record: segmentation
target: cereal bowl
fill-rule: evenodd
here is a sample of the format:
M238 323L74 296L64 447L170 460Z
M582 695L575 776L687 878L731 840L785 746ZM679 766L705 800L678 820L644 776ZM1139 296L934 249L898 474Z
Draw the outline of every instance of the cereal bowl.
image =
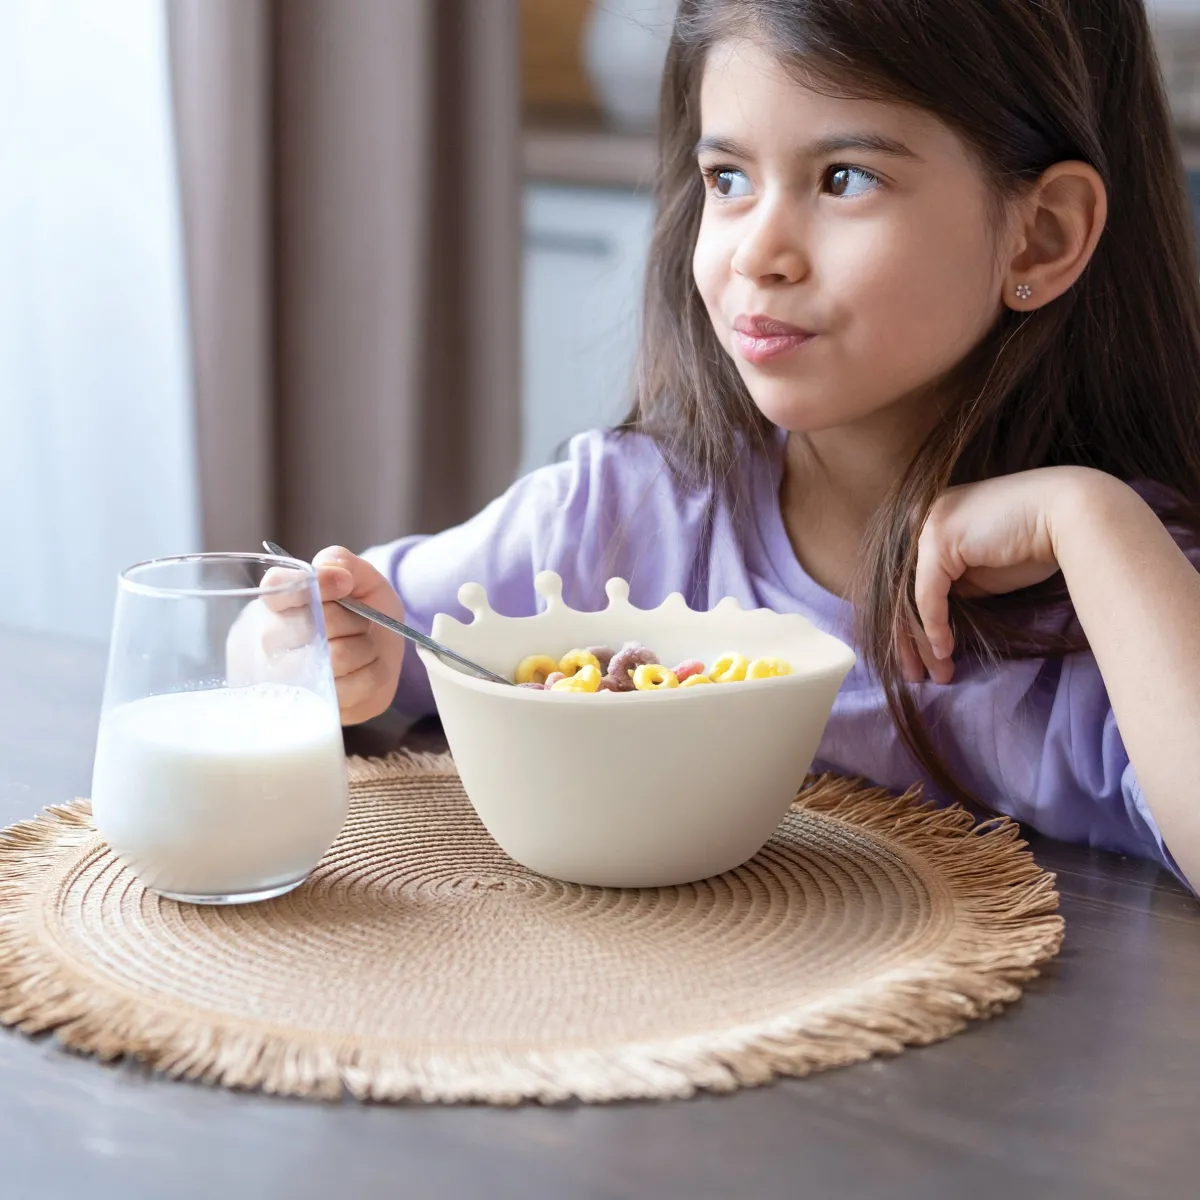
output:
M698 658L708 662L729 651L787 659L794 673L775 678L661 691L579 694L507 687L468 675L421 649L446 736L467 794L487 830L508 856L537 873L573 883L617 887L654 887L687 883L734 869L759 851L779 824L811 764L836 695L856 659L851 649L798 615L745 609L729 598L708 612L691 611L678 593L652 611L634 608L624 579L607 582L608 607L595 613L573 610L563 601L561 579L545 571L534 582L546 608L534 617L509 618L492 611L483 587L465 584L458 599L474 618L469 624L439 613L432 627L435 640L510 679L517 664L531 654L563 655L575 648L640 641L668 663Z

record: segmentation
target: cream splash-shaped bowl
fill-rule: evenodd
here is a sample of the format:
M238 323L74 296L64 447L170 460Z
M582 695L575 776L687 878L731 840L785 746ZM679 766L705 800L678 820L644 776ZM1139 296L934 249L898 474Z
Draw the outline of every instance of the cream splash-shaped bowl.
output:
M489 832L507 855L535 872L569 882L614 887L669 887L734 869L758 852L778 825L808 771L839 688L856 660L851 648L798 615L744 609L731 598L707 612L692 611L678 593L652 611L632 607L626 581L612 578L606 588L610 604L599 612L579 612L565 605L559 575L543 571L534 582L546 608L534 617L509 618L492 611L482 586L463 585L458 600L475 618L467 625L443 613L434 618L433 637L467 657L510 678L519 660L536 652L558 657L577 647L642 642L668 664L695 657L710 662L725 652L785 658L795 673L781 678L658 692L569 694L505 687L465 674L420 649L452 754L468 797Z

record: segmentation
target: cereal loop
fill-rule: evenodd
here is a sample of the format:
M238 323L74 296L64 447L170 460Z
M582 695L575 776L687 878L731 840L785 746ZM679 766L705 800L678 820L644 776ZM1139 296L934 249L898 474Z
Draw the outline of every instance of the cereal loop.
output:
M658 658L654 653L635 643L628 643L615 655L611 661L608 673L619 681L629 678L636 668L642 665L658 665ZM632 690L632 685L628 688L622 688L622 690Z
M686 660L674 668L674 672L678 679L681 685L689 678L698 675L703 674L705 670L704 663L696 658L691 660Z
M772 678L791 674L791 667L786 661L776 658L759 658L752 661L746 669L745 678L749 680Z
M561 678L551 686L550 690L554 692L593 693L600 689L601 677L598 667L586 663L573 676Z
M559 681L567 677L563 672L556 670L547 676L545 682L545 688L550 689Z
M714 681L706 674L701 673L690 676L680 682L680 687L683 688L710 684Z
M613 692L615 693L626 692L634 690L632 677L628 675L625 676L624 683L610 674L606 674L601 681L600 690Z
M745 680L748 662L745 656L737 653L730 653L721 656L713 664L709 672L712 681L716 683L725 683L741 681Z
M516 686L526 689L539 690L544 690L544 684L530 681L531 682L522 683Z
M585 666L593 667L603 676L604 669L597 657L589 651L576 648L565 655L558 665L558 670L567 678L573 677Z
M660 664L642 664L637 667L632 675L635 689L640 691L659 690L679 687L679 681L674 672Z
M547 676L558 669L558 663L552 658L546 655L531 655L522 660L516 669L515 680L517 684L534 683L544 683Z
M588 647L588 651L596 660L602 675L608 674L610 663L616 652L611 647L601 646Z

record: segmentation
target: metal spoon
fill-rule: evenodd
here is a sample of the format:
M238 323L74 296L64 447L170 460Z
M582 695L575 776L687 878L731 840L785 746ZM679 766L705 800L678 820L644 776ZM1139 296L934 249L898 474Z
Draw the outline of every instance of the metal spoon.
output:
M514 686L512 681L460 655L418 631L361 602L347 598L336 601L344 608L378 624L433 652L441 658L464 668L479 677L495 683ZM300 561L273 542L264 539L263 545L271 555Z

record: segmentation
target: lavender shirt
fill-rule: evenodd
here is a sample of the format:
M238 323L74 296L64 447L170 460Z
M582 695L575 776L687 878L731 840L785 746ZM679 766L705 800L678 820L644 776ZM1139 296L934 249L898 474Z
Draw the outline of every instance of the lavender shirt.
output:
M510 616L534 615L540 604L532 583L539 570L555 570L564 580L564 599L576 609L597 610L606 606L605 581L614 575L629 579L633 604L652 608L676 590L696 609L709 609L727 595L744 605L803 614L820 628L853 643L851 604L818 586L799 565L786 534L778 500L783 468L782 438L770 458L749 458L739 494L728 500L675 484L654 444L643 436L590 433L572 440L567 459L529 474L468 523L436 536L406 538L366 553L398 591L412 624L427 633L438 611L470 619L457 603L457 589L468 580L485 585L494 609ZM960 658L953 683L914 685L937 745L959 778L989 804L1051 837L1157 861L1178 874L1130 765L1096 662L1090 654L1040 661L1004 663L998 668ZM844 682L825 732L813 769L857 775L899 791L919 780L934 792L898 736L877 681L860 661ZM408 654L394 705L410 715L432 714L434 705L421 659Z

